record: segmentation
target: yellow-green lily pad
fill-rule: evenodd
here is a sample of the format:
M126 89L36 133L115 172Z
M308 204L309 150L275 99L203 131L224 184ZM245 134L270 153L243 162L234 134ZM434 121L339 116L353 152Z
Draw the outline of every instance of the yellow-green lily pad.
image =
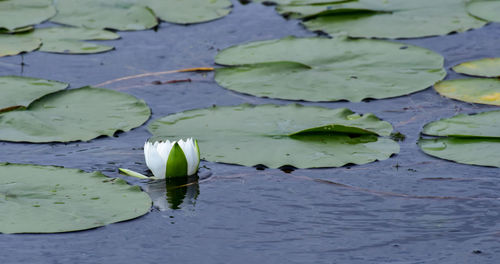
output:
M460 73L473 76L486 77L500 77L500 58L485 58L483 59L475 60L462 63L455 66L453 68L454 71Z
M0 3L0 29L2 29L10 32L17 31L20 29L26 28L33 25L38 24L53 17L56 13L56 9L52 4L53 0L2 0Z
M467 8L468 8L469 13L479 18L490 21L495 22L500 22L500 1L490 0L483 1L479 0L474 0L469 3Z
M439 82L434 87L437 92L444 96L454 99L472 103L476 103L494 105L500 105L500 79L486 79L473 78L469 79L464 79L450 80Z
M41 39L33 37L24 35L10 34L0 34L0 57L17 55L21 53L30 52L38 49L42 44Z

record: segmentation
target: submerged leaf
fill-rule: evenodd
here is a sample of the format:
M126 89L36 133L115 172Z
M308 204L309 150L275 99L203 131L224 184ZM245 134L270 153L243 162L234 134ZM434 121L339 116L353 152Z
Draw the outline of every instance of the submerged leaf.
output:
M264 165L273 168L289 165L301 168L326 167L338 167L349 163L362 164L389 158L393 154L399 152L399 145L390 139L379 137L375 134L388 135L392 130L392 126L370 114L360 116L347 109L333 109L295 105L280 106L274 105L262 105L256 106L243 105L234 107L218 107L188 111L167 116L155 121L148 127L156 139L175 139L181 137L192 137L197 138L202 151L202 158L211 161L238 164L247 166ZM335 127L336 125L342 126L342 131L326 129L317 129L323 127ZM312 129L312 133L307 133L307 129Z
M98 172L88 173L74 169L67 169L59 167L15 164L8 164L2 163L0 167L0 210L4 216L0 218L0 233L52 233L76 231L94 228L117 222L133 219L148 213L151 207L151 199L138 187L131 186L121 179L109 178Z
M438 93L444 96L455 99L467 102L476 103L495 105L500 105L500 79L484 79L472 78L470 79L461 79L444 81L437 83L434 87Z
M18 76L0 76L0 112L4 109L15 107L15 106L26 107L35 100L47 94L62 90L66 88L68 84L60 82L41 79Z
M83 87L49 94L34 102L25 111L13 111L0 114L0 140L6 141L39 143L44 142L56 142L87 141L103 135L112 136L118 131L128 131L143 124L150 117L150 109L144 102L130 95L106 89L89 87Z
M443 68L443 57L429 50L409 45L377 40L355 40L343 38L328 39L324 38L300 38L288 37L282 39L250 43L231 47L220 52L216 57L216 63L234 67L220 68L216 70L215 80L223 87L240 92L265 97L299 100L318 101L329 101L346 100L357 102L367 98L374 98L379 99L399 96L422 90L427 88L445 77L446 73Z

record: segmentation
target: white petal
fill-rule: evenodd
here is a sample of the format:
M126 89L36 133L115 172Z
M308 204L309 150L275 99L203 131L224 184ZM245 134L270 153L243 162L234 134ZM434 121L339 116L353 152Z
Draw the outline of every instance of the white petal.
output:
M171 142L168 140L165 142L163 142L157 145L157 151L161 157L164 162L165 166L166 166L170 152L175 142Z
M144 152L146 164L156 178L165 178L166 167L166 163L165 161L164 163L162 158L157 151L158 141L153 144L149 143L151 142L146 142L144 146Z
M195 146L194 142L192 138L190 138L185 141L183 140L179 140L179 144L183 151L185 155L188 164L188 168L187 173L189 176L192 175L196 173L198 169L199 161L198 152Z

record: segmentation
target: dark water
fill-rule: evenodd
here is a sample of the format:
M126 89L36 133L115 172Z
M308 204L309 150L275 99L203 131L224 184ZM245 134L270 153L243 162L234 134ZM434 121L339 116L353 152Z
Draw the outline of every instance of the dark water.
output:
M360 166L326 169L297 170L290 173L203 162L213 175L180 191L170 201L180 208L172 211L166 201L149 214L136 220L111 225L89 231L47 235L0 235L1 263L261 263L500 263L500 169L462 165L433 158L422 153L416 145L420 129L427 122L457 114L485 111L496 107L471 104L442 98L431 89L404 97L360 103L306 103L334 108L347 107L359 112L371 112L392 123L396 130L406 135L400 154L388 160ZM286 21L274 12L273 8L255 4L243 6L236 2L234 10L228 17L213 22L186 27L163 23L158 31L123 32L121 40L108 42L116 46L116 51L97 55L60 55L37 52L24 55L24 68L20 56L0 58L0 74L5 75L19 74L69 82L73 88L98 83L128 75L201 66L213 66L213 59L218 49L245 42L278 38L290 35L313 36L294 21ZM54 165L101 171L112 177L121 177L117 172L118 166L145 172L141 146L150 135L144 126L114 138L101 138L85 143L59 144L28 144L0 143L0 161ZM228 91L214 83L212 74L185 73L132 80L113 84L105 87L124 91L146 100L153 110L153 119L179 111L216 105L234 105L242 103L288 103L284 101L257 98ZM447 69L460 62L490 56L500 56L500 24L491 24L481 29L448 36L402 41L431 49L445 56ZM190 78L194 82L152 86L152 81ZM130 182L154 191L153 198L162 196L161 189L127 177ZM448 80L460 77L449 71Z

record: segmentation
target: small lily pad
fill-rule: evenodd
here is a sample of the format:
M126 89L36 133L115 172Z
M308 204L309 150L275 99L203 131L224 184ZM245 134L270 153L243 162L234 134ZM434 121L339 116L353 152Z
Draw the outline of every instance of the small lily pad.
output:
M0 57L7 56L17 55L21 53L33 51L38 49L42 44L40 39L24 35L20 35L14 34L16 35L6 34L0 34Z
M0 29L2 29L11 32L37 24L49 19L56 14L56 10L52 4L52 0L2 0L0 3Z
M329 101L346 100L357 102L367 98L381 99L404 95L426 89L445 77L446 73L443 67L443 57L438 54L424 48L398 43L376 40L337 38L332 39L322 38L302 38L288 37L283 39L257 42L230 47L220 52L216 57L216 63L232 67L220 68L216 70L215 81L224 87L239 92L264 97L298 100L317 101Z
M439 82L434 87L437 92L444 96L455 99L467 102L484 104L495 105L500 105L500 79L484 79L472 78L470 79L464 79L450 80Z
M79 0L58 0L57 5L58 13L51 21L62 24L80 27L99 29L132 30L143 30L152 28L156 26L158 22L153 12L143 4L134 4L133 1L115 0L87 0L83 1ZM142 3L142 1L137 1L137 3Z
M307 107L295 104L286 106L270 105L243 105L232 107L217 107L188 111L167 116L154 121L149 127L150 132L155 136L154 140L174 139L185 137L192 137L197 139L200 147L202 158L209 161L237 164L248 166L263 165L273 168L289 165L299 168L330 167L339 167L350 163L355 164L363 164L379 160L384 160L399 151L399 145L391 139L384 137L389 135L393 128L389 123L380 120L372 114L358 115L347 109L331 109L319 107Z
M427 154L440 158L466 164L500 167L500 111L491 111L473 115L458 115L454 117L440 120L427 124L422 132L424 135L437 137L439 138L423 138L419 140L419 146Z
M500 58L485 58L483 59L475 60L462 63L455 66L453 68L454 71L460 73L473 76L486 77L500 77Z
M49 166L28 165L0 163L0 210L4 216L0 218L0 233L54 233L76 231L94 228L117 222L133 219L148 213L151 207L151 198L137 186L131 186L121 179L109 178L98 172L87 173L80 170Z
M181 24L189 24L205 22L217 19L228 15L231 11L232 3L228 0L183 0L145 0L143 3L149 6L160 19L167 22Z
M66 88L68 84L60 82L41 79L17 76L2 76L0 79L0 94L2 95L0 98L0 113L10 108L21 107L26 107L35 100L47 94L62 90Z
M32 103L24 111L12 111L0 114L0 140L18 142L32 142L37 143L52 142L88 141L100 136L112 136L119 131L128 131L141 125L148 120L151 112L145 102L127 94L107 89L87 87L76 89L66 90L47 95Z

